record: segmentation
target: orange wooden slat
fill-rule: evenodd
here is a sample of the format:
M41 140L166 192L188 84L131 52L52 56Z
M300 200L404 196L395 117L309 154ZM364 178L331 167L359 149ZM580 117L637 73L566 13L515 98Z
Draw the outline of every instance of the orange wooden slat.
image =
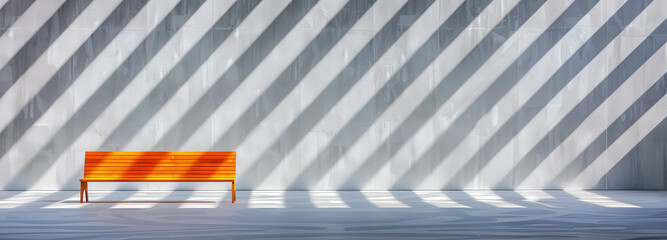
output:
M213 175L217 174L224 175L235 174L235 171L189 171L186 170L182 171L94 171L84 172L84 174L104 174L137 175L141 174L142 175L147 175L154 174L158 175L165 174L176 174L185 175L189 174L198 175Z
M209 156L199 156L183 155L169 156L171 155L161 156L130 156L126 155L116 156L97 156L93 155L84 157L89 160L98 159L106 160L109 159L115 159L119 160L126 159L159 159L157 160L164 159L195 159L193 160L202 159L235 159L236 157L235 155L231 155Z
M232 163L236 161L235 159L197 159L199 160L193 159L110 159L106 160L98 159L92 159L94 160L87 159L86 162L95 163L131 163L135 162L140 163L214 163L227 162Z
M212 170L200 169L181 169L171 170L163 169L159 170L149 169L124 169L120 170L110 169L100 169L84 170L84 173L106 173L110 172L121 173L140 172L142 173L161 172L181 172L185 173L194 172L203 172L201 171L208 172L232 172L232 173L236 172L236 170L227 168L228 169L216 169Z
M86 152L86 156L117 156L130 155L137 156L135 155L142 156L155 156L153 155L162 156L168 155L171 156L181 155L200 156L207 156L232 155L236 155L236 152L152 152L147 152Z
M224 166L235 167L237 163L231 162L222 162L214 163L216 162L200 163L192 163L184 162L186 163L180 162L182 163L174 162L153 162L155 163L145 162L112 162L110 163L89 163L84 165L87 167L110 167L114 166L135 167L139 167L144 166L148 167L167 166L176 166L185 167L192 166L190 167L199 166Z
M140 170L133 170L129 171L88 171L83 173L90 174L123 174L127 175L140 174L213 174L233 174L236 172L232 170L209 171L205 170L198 171L184 170L166 170L160 171Z
M233 175L180 175L174 174L172 175L168 174L165 174L161 175L87 175L83 178L235 178L235 176Z
M85 178L79 180L82 182L230 182L235 181L235 178Z
M214 182L219 181L236 181L236 152L230 152L86 152L83 182L93 181L112 182L131 182L138 181L145 182L160 181L171 182L208 181Z
M140 175L153 174L159 175L164 174L176 174L185 175L189 174L198 175L202 175L207 174L205 175L219 174L224 175L235 174L235 171L186 171L188 170L180 171L151 171L140 170L136 171L95 171L83 172L86 174L116 174L135 175L142 174Z
M224 163L152 163L154 164L148 163L86 163L85 166L88 167L102 167L106 168L111 167L166 167L234 167L237 165L234 163L222 162Z
M84 172L97 171L127 171L132 170L155 171L187 171L185 170L192 171L211 171L215 170L234 171L237 169L234 167L203 167L199 166L187 167L143 167L127 166L122 167L108 167L89 169L85 169Z

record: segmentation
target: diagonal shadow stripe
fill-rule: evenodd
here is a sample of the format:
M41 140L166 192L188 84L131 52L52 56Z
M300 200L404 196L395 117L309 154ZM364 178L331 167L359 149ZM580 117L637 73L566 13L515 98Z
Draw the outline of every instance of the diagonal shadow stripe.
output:
M614 39L622 30L628 24L651 2L644 1L639 4L626 3L600 28L574 53L526 103L516 112L499 129L465 164L450 181L464 179L460 182L465 184L471 181L474 177L467 173L473 172L489 163L493 156L503 148L556 94ZM451 141L447 138L458 135L454 133L440 135L424 156L437 153L440 162L459 142ZM448 182L442 186L447 186ZM447 131L456 131L456 129L451 130Z
M600 135L554 178L554 181L550 183L550 186L568 186L579 174L582 171L596 159L619 138L667 93L667 74L665 74L646 91L626 110L616 119L612 122L606 130ZM564 180L559 184L558 180Z
M379 89L373 97L345 125L318 155L299 175L290 185L290 188L298 188L299 181L305 181L308 173L313 174L318 169L331 169L341 158L326 159L327 155L345 154L349 149L373 124L377 118L369 118L368 113L375 113L375 116L380 116L435 59L445 47L435 45L439 51L432 51L433 48L420 48L397 73ZM513 8L499 25L495 27L498 34L488 34L452 71L453 75L439 84L448 83L453 93L465 80L470 75L487 60L490 56L506 39L501 29L513 29L519 26L542 5L545 1L521 1ZM322 179L320 174L316 179Z
M68 121L55 136L68 137L70 141L54 150L43 149L41 152L47 151L56 153L53 158L57 159L102 113L150 61L178 31L197 10L201 5L195 5L188 0L180 2L144 40L116 71L109 77ZM205 62L199 59L203 54L210 53L221 44L250 13L261 1L242 1L233 3L225 13L199 41L183 58L176 66L183 70L186 63ZM65 186L74 186L78 183L79 175L74 174L67 182ZM55 145L58 137L54 137L47 146ZM215 38L218 42L211 41L213 34L220 38ZM174 73L170 72L167 77L175 78ZM75 173L81 173L83 168L79 168ZM180 14L184 14L186 18L181 18ZM102 145L101 150L106 146ZM203 2L196 3L203 4Z
M418 18L408 18L408 23L403 16L410 15L420 16L434 1L409 1L402 7L362 49L334 79L325 89L286 129L261 156L258 160L253 162L252 164L240 179L250 177L252 170L258 168L261 164L262 169L274 169L279 163L279 161L268 162L264 159L270 159L269 155L280 149L285 149L287 153L295 148L300 139L304 137L337 101L338 94L343 94L349 90L372 66L389 48L414 22ZM226 137L225 135L218 140L214 146L219 146L231 141L230 137ZM284 144L287 139L289 144Z
M215 83L209 87L207 91L191 108L202 108L213 109L221 103L233 92L288 33L309 11L318 2L311 0L306 1L292 1L284 9L251 45ZM212 47L210 39L197 44L160 82L122 122L110 135L101 146L102 149L115 148L121 149L138 133L137 126L144 126L187 81L192 74L210 57L216 48ZM214 28L204 36L209 37L215 41L215 47L219 46L223 41L234 30ZM233 17L232 22L237 20Z
M70 58L46 84L15 117L12 121L0 134L0 139L8 139L2 152L2 157L23 135L77 79L80 74L85 70L127 24L143 7L148 2L143 0L141 1L125 1L120 4L80 47ZM32 160L23 170L30 169L32 164ZM46 157L47 161L53 161L58 158ZM16 178L11 182L16 183L23 183ZM43 162L37 165L46 165L45 168L51 165ZM32 174L18 174L23 178ZM29 178L25 179L37 179L40 175ZM33 106L38 106L41 108L35 110ZM26 116L32 116L27 119ZM43 157L38 155L37 158Z
M6 3L0 9L0 36L2 36L6 30L8 30L23 14L34 2L34 0L11 0Z
M254 129L287 95L327 54L334 46L374 4L376 0L367 0L365 1L351 1L347 2L312 41L303 49L299 55L264 92L253 104L248 107L244 113L232 126L243 124L242 129ZM210 109L193 107L166 133L156 145L163 143L163 149L176 149L184 143L213 113ZM257 114L254 109L258 105L262 105L267 110ZM233 132L230 128L221 138L231 137ZM242 142L248 134L245 134L238 142ZM181 187L188 183L181 183ZM165 141L174 141L168 143Z
M540 201L536 201L529 199L518 193L514 190L494 190L493 192L497 195L499 196L506 202L531 209L540 209L545 207L545 205L536 203Z
M447 191L443 190L442 193L448 197L448 198L457 203L466 206L477 209L481 209L496 208L496 207L490 204L482 202L476 199L466 192L464 191Z
M351 208L366 209L378 208L377 207L377 206L373 204L359 191L338 191L337 193L341 200L347 205Z
M11 148L42 115L48 110L58 97L60 97L78 77L99 54L137 13L145 5L147 0L139 1L125 1L120 4L79 48L74 53L28 103L20 110L9 124L0 133L0 138L5 141L0 152L0 158L4 156Z
M375 0L365 0L363 1L349 1L328 23L320 32L301 52L295 59L266 89L262 95L256 99L236 121L232 126L238 126L242 129L252 130L269 114L324 57L333 47L372 6ZM204 104L200 106L196 104L162 137L158 144L162 142L165 149L174 149L185 143L195 132L214 112ZM217 143L227 143L236 138L236 132L230 127L220 138L214 146L221 146ZM224 146L234 149L247 138L249 134L241 133L235 146ZM259 113L255 109L262 109Z
M43 25L3 67L0 71L0 97L2 97L12 86L35 62L87 7L93 0L67 0Z
M664 117L654 128L631 149L602 177L597 185L603 185L610 189L653 189L657 188L663 190L667 184L667 178L664 174L667 167L667 117ZM649 168L664 168L662 169L653 169L653 171ZM659 182L658 178L662 178L662 182ZM658 173L656 174L646 174L648 173ZM658 163L662 160L662 164ZM663 84L663 91L665 87Z
M438 207L434 205L425 201L413 191L412 190L408 190L406 191L390 191L390 194L398 201L412 208L436 208Z
M657 34L667 32L667 21L663 21L661 25L632 52L601 82L571 110L538 142L531 149L503 178L503 180L513 179L515 184L519 184L523 182L551 152L559 146L566 138L572 134L581 123L613 93L654 54L662 47L667 39L653 37Z
M451 142L459 142L472 130L475 125L493 106L502 97L570 30L598 1L592 0L588 1L576 1L567 8L512 64L508 66L505 70L461 115L444 134L460 133L462 135L445 137L449 139L458 137L462 139L452 139ZM383 156L386 149L379 147L367 158L359 169L349 176L344 185L350 185L357 181L363 185L370 181L377 172L392 159L395 155L433 115L435 115L438 109L432 105L441 106L455 93L444 83L452 81L447 77L420 104L409 115L380 146L389 146L389 156ZM425 155L412 165L409 171L422 167L427 164L429 155ZM375 169L374 173L369 174L362 169ZM377 159L374 163L373 159Z
M401 36L405 33L418 17L408 18L404 16L421 16L431 4L425 4L419 1L409 1L394 15L340 72L324 89L292 122L271 145L247 170L239 179L246 179L258 173L252 171L268 170L272 172L258 175L270 175L281 161L266 161L271 159L275 152L285 151L287 153L291 152L304 137L328 112L340 99L344 95L356 84ZM462 15L465 8L460 7L458 12ZM220 139L217 144L224 144Z

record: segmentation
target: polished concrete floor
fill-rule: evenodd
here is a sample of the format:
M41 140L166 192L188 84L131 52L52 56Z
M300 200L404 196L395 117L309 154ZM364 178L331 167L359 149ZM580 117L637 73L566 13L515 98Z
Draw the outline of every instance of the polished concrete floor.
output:
M190 239L244 239L277 238L290 239L301 238L310 239L407 238L460 239L539 238L562 239L580 238L587 239L625 239L630 238L667 239L667 191L399 191L393 192L379 191L305 192L299 191L281 192L261 191L249 192L239 191L237 203L231 204L229 192L189 191L113 191L90 191L90 203L79 203L78 191L45 192L41 191L0 191L0 239Z

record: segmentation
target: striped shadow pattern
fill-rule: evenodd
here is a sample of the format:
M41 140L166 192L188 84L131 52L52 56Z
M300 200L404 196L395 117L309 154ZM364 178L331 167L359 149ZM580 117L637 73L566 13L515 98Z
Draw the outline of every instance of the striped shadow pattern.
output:
M0 7L0 139L0 190L74 190L83 172L84 151L237 151L238 190L361 190L506 189L667 189L667 164L664 121L667 116L665 76L667 69L667 2L646 0L627 1L463 0L398 1L286 0L264 1L198 0L133 1L57 0L42 3L9 0ZM107 183L95 189L220 189L219 185L204 183L159 184ZM289 207L315 205L307 200L285 204ZM355 196L348 206L368 206Z

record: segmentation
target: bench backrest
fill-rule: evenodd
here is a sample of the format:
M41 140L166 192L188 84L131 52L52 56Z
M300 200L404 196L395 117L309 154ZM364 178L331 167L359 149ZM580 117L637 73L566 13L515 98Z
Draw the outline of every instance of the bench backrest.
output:
M236 171L236 152L86 152L85 159L84 174L84 178L168 178L172 179L189 178L222 178L220 177L235 179Z

